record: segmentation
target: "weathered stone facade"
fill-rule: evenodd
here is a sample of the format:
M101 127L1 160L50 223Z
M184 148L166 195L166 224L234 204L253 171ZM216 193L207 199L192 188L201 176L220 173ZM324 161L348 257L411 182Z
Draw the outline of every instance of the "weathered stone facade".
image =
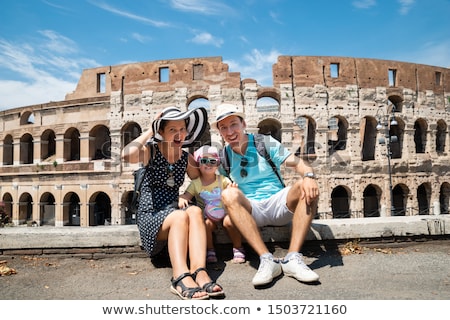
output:
M182 59L117 65L84 70L75 91L66 95L66 100L1 111L0 122L3 129L0 135L0 195L6 210L16 225L34 222L40 225L88 225L133 223L133 218L126 213L133 182L132 171L138 166L120 162L120 152L124 145L149 127L156 114L165 107L174 105L184 110L198 104L208 107L210 123L214 120L217 105L224 102L238 104L245 112L248 132L269 133L281 141L293 152L310 155L319 178L321 193L318 218L356 218L397 215L444 214L449 212L450 191L449 152L450 69L395 61L337 57L281 56L273 66L273 87L261 87L254 79L241 79L240 73L230 72L220 57ZM200 143L222 143L218 133L208 129ZM289 183L294 175L286 171L284 175ZM272 98L270 105L264 104L262 98ZM385 145L377 141L384 138ZM392 156L387 157L388 147Z

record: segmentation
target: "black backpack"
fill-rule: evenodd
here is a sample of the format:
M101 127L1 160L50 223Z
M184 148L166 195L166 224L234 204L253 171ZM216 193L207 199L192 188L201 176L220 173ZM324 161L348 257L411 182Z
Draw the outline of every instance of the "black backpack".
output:
M134 180L134 188L129 208L132 214L135 214L137 218L137 213L138 209L142 183L144 179L146 173L148 169L151 165L153 160L154 154L154 146L150 144L150 158L148 164L138 169L133 172Z
M264 140L264 134L254 134L254 143L258 153L270 164L274 172L277 176L279 180L283 187L285 187L284 182L279 173L266 148ZM231 181L230 174L230 169L228 152L226 151L227 147L226 147L219 151L219 154L221 165L225 172L225 174Z

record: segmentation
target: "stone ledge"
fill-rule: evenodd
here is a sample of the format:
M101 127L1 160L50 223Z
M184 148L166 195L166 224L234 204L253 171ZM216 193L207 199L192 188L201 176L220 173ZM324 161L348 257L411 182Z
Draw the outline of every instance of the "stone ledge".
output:
M11 250L41 250L49 252L53 249L59 249L66 248L70 250L94 248L96 253L100 248L140 247L139 233L136 225L121 225L119 226L72 227L10 227L0 228L0 251ZM331 240L364 239L423 236L441 236L450 234L450 216L439 215L441 216L418 216L348 219L314 220L306 240ZM290 225L280 227L265 227L261 229L264 242L288 242L290 237ZM216 235L216 244L229 244L230 240L223 229L219 229Z

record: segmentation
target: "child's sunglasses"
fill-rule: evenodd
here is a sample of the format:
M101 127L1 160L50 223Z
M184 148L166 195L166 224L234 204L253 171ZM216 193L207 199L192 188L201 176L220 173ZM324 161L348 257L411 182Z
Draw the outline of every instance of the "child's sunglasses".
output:
M201 158L199 161L199 163L204 165L205 164L217 165L219 161L217 160L219 159L211 158Z

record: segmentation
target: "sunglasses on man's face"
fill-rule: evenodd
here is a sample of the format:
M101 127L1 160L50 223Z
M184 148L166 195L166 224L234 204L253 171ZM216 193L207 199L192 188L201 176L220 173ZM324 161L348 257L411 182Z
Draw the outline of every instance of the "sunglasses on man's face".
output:
M218 164L218 160L214 158L202 158L199 160L200 164L206 165L210 164L211 165L216 165Z

